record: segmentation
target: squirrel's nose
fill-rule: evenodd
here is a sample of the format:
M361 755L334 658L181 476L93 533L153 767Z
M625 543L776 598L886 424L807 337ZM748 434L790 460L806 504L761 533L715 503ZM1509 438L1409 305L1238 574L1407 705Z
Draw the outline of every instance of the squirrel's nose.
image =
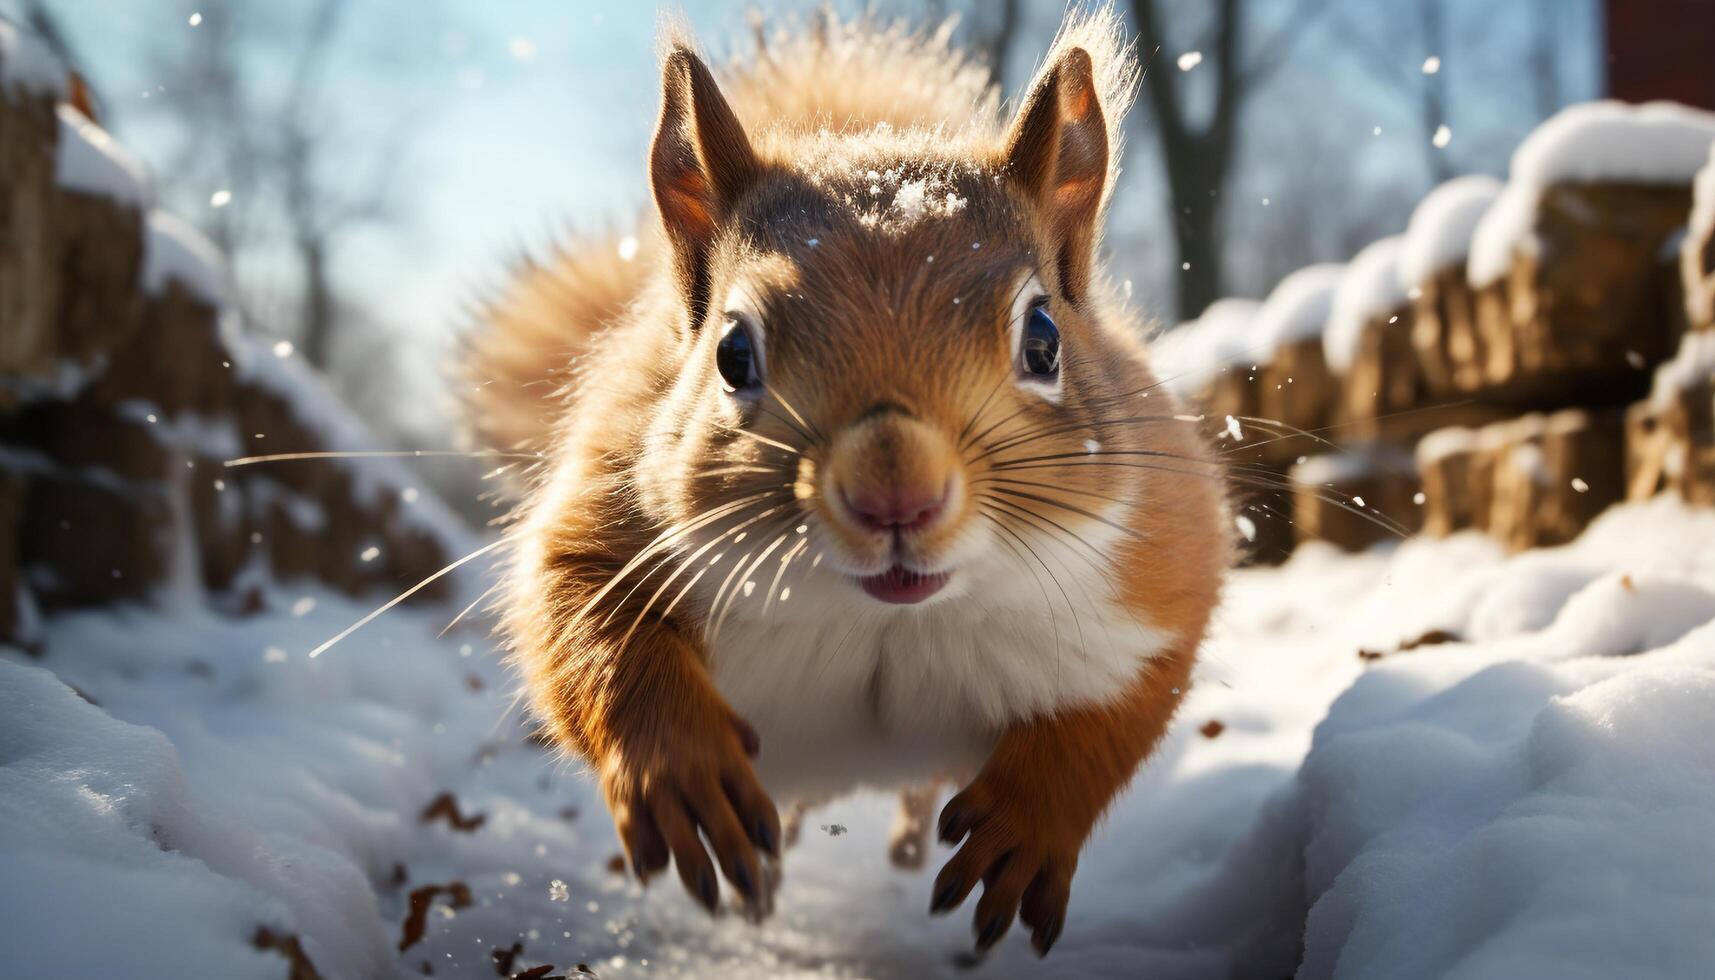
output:
M874 486L842 491L844 503L858 523L870 530L887 532L923 530L934 525L945 512L951 489L951 480L942 484L937 493L925 489L899 486Z

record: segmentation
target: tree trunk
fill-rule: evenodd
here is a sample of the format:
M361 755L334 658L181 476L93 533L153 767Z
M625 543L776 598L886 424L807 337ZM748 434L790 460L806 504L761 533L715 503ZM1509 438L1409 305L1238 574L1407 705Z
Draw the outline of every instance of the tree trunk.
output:
M304 304L301 317L300 348L305 358L318 369L327 371L332 357L334 303L326 243L319 239L307 239L299 242L299 251L305 279Z

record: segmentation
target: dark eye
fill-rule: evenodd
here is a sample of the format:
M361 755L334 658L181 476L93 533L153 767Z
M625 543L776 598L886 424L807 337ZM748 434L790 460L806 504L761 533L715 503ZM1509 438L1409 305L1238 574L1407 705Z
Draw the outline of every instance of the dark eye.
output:
M717 368L729 391L742 392L756 387L760 382L760 373L757 369L756 356L753 339L748 325L739 318L729 319L726 331L719 340L716 351Z
M1026 315L1022 333L1019 361L1019 369L1024 376L1050 380L1058 374L1060 359L1060 338L1058 329L1042 303L1032 306Z

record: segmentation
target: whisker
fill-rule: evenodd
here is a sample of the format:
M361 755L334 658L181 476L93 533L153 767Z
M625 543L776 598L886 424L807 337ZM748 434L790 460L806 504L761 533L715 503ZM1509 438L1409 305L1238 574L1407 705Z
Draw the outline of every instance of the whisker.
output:
M1324 487L1310 487L1292 482L1283 476L1272 480L1260 473L1222 472L1207 473L1175 468L1169 466L1131 461L1091 461L1074 460L1062 463L1005 467L1009 470L1053 469L1076 466L1103 466L1137 468L1172 474L1203 478L1222 484L1308 495L1354 514L1400 538L1407 538L1412 535L1404 525L1378 511L1372 513L1354 505L1337 491Z
M779 588L782 579L791 562L808 547L808 539L801 536L797 542L782 556L774 578L766 595L761 618L767 618L773 608L775 591Z
M808 429L812 435L805 436L807 441L814 444L824 442L825 438L817 426L804 417L785 397L781 392L771 386L765 385L765 391L777 400L782 406L804 429Z
M627 576L639 566L679 537L692 532L724 516L767 497L777 490L770 490L748 495L712 508L697 517L666 528L634 556L599 590L587 602L573 619L580 619L588 615Z
M795 458L802 455L798 449L788 444L754 432L746 428L735 426L725 426L726 430L788 453Z
M429 585L462 566L506 544L506 538L498 539L451 563L422 580L310 651L308 658L314 659L345 638Z
M787 534L781 533L759 554L751 562L739 578L740 583L745 582L771 553L787 540ZM742 591L742 585L727 593L726 602L715 621L714 631L713 635L718 637L719 633Z
M271 462L328 459L396 458L414 458L447 457L481 459L539 460L545 457L539 453L507 453L494 451L420 450L402 450L398 451L322 451L282 453L242 457L224 461L223 466L231 468Z
M728 536L739 532L782 508L786 504L776 504L730 528L699 547L681 560L680 566L657 590L656 597L678 577L687 568ZM600 624L604 626L612 620L650 576L674 559L669 555L649 571L644 574L626 595L616 602ZM742 508L737 513L744 513ZM758 503L766 503L766 499Z
M1057 660L1061 653L1060 644L1061 639L1057 616L1054 611L1052 602L1041 579L1025 560L1023 553L1004 538L998 539L1009 548L1017 558L1021 566L1032 575L1042 595L1044 607L1048 609L1055 638ZM995 525L996 528L1021 544L1024 544L1022 538L1001 520L985 508L979 506L978 513Z
M970 419L959 433L956 443L961 454L968 448L966 438L986 414L990 402L1007 380L1006 376L1002 375L991 389Z
M443 638L461 621L479 605L503 587L505 581L498 581L487 589L473 601L465 607L437 634L437 638Z
M1087 510L1026 491L1017 490L1005 487L997 487L992 491L1035 501L1069 511L1099 522L1132 537L1141 537L1140 533L1133 529Z

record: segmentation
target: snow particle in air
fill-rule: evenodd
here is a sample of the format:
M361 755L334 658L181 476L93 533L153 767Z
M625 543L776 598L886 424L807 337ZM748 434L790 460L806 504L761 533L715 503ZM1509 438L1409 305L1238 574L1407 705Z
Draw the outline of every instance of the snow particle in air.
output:
M294 347L291 341L287 340L280 340L274 344L272 350L274 355L278 358L284 359L290 357L294 351Z
M285 662L288 658L286 651L279 647L275 646L269 646L264 651L263 658L265 663L278 663Z
M1255 523L1252 519L1244 515L1236 515L1234 519L1235 526L1247 542L1252 542L1256 541L1257 529Z
M529 63L536 58L538 51L537 45L532 39L522 36L512 36L508 42L508 50L510 55L520 63Z
M203 18L200 12L193 12L188 19L188 23L192 28L199 26L202 22Z
M1577 492L1582 494L1588 492L1590 486L1582 478L1574 477L1570 482L1571 487Z
M301 618L309 614L316 606L317 602L315 598L310 596L304 596L295 601L291 608L291 614L295 617Z
M232 198L232 194L230 190L222 189L214 192L210 198L210 205L214 208L222 208L231 203Z
M414 487L406 487L401 490L400 495L401 501L407 504L415 503L420 498L420 493L418 489Z
M551 901L560 902L564 902L569 901L569 891L565 882L560 879L553 879L550 883L549 896Z
M1419 491L1413 495L1413 503L1420 506L1426 503L1426 493Z
M1449 145L1452 139L1452 131L1448 125L1442 124L1437 129L1432 138L1432 144L1439 149L1444 149Z
M1189 51L1180 55L1177 60L1177 67L1183 72L1187 72L1198 66L1203 61L1203 54L1199 51Z
M1435 75L1440 71L1441 65L1441 59L1437 56L1431 55L1423 62L1421 70L1424 75Z
M628 235L621 239L617 246L617 254L622 261L629 262L635 258L639 249L639 241L635 235Z
M366 563L374 561L380 554L380 549L376 546L372 545L362 551L359 556L361 561Z

